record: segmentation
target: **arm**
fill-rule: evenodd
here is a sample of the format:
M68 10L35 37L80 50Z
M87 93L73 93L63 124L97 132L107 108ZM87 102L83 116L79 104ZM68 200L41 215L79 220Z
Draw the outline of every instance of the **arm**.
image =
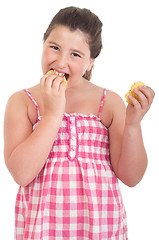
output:
M6 109L4 125L4 151L5 161L8 168L16 182L22 186L26 186L36 177L43 167L46 161L54 140L57 134L59 127L61 123L65 105L65 83L60 85L61 78L56 76L56 80L49 76L44 76L41 80L41 86L45 111L43 117L34 131L32 131L32 125L30 120L28 116L28 107L22 93L17 93L12 96L9 100ZM51 83L55 80L53 84Z
M147 165L147 157L146 152L144 146L140 124L142 119L150 107L154 96L154 91L147 87L142 89L142 91L138 91L138 95L140 98L140 104L136 99L131 99L134 105L128 105L126 110L124 104L118 96L114 96L112 101L113 103L113 118L112 123L109 129L110 139L110 154L112 166L115 173L118 178L124 183L129 186L135 186L142 178L146 169Z

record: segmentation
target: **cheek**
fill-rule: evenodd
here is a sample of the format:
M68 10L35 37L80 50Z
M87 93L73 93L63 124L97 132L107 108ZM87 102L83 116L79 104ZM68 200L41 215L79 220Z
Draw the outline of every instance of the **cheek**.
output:
M83 62L79 62L81 61L77 62L72 65L72 69L75 74L81 77L84 75L87 69L86 64Z
M42 56L41 61L43 73L45 73L48 69L48 68L52 61L52 55L48 49L44 49L42 53Z

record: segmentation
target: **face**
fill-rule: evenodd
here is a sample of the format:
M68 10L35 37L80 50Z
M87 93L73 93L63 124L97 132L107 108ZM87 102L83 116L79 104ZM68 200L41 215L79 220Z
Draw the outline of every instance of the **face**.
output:
M43 47L42 60L42 66L43 74L46 74L50 69L54 69L57 73L65 73L67 80L70 81L80 80L86 71L90 71L93 65L94 61L90 56L90 51L87 39L87 35L79 30L72 31L67 27L61 25L57 25L52 31L49 36L44 43Z

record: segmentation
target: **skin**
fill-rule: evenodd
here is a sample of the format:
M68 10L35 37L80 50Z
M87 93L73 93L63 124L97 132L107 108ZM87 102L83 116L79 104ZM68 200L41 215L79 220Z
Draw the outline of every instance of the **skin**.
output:
M37 113L34 105L24 91L17 92L11 96L7 103L4 124L4 152L6 164L10 172L17 183L22 186L26 186L36 177L43 167L46 161L54 140L55 139L63 117L64 112L70 113L75 112L81 113L86 115L91 114L98 115L99 107L103 89L91 83L83 78L84 73L92 68L94 61L90 56L90 51L86 35L79 30L71 31L66 27L58 25L52 31L48 38L43 44L42 63L43 76L39 84L29 89L38 103L42 119L33 132L32 128L37 119ZM150 108L155 94L153 90L149 87L143 87L135 93L140 97L140 103L133 98L130 98L134 105L128 105L126 109L121 98L115 93L111 91L107 91L106 101L103 108L101 120L105 127L109 129L110 143L110 158L113 169L117 177L127 185L133 187L142 179L147 166L147 157L143 142L140 123L142 119ZM68 88L65 87L65 82L61 83L62 77L52 74L46 74L52 68L60 73L69 73Z

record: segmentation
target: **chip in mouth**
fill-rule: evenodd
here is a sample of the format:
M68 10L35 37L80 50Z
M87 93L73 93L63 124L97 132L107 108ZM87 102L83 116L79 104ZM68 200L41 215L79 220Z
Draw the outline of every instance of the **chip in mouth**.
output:
M62 84L62 82L66 82L66 89L68 85L67 79L69 78L69 74L65 73L64 74L60 73L59 73L52 68L47 72L47 74L52 73L56 75L58 75L62 77L63 75L63 78L61 82Z
M52 68L46 73L51 73L61 76L65 76L66 80L69 78L69 74L67 73L59 73Z

